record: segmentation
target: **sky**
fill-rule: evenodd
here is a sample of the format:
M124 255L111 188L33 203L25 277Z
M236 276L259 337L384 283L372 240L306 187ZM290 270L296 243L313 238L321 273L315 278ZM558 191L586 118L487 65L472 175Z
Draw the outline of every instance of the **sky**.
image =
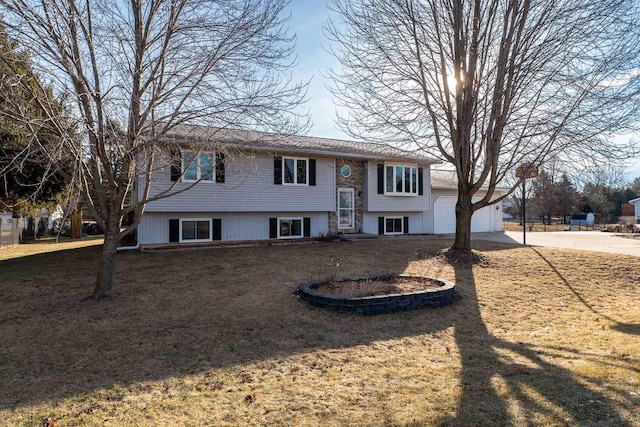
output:
M329 41L325 35L323 28L328 21L329 11L325 0L293 0L289 7L291 18L289 22L289 28L291 32L296 34L297 65L293 71L295 80L310 81L308 92L308 99L307 108L309 109L313 125L309 134L313 136L342 139L349 139L345 133L341 131L335 123L336 115L336 107L331 93L327 87L331 82L327 75L330 67L338 65L337 61L328 51Z
M352 139L339 129L336 123L336 107L333 96L327 87L331 83L327 71L332 67L338 67L340 63L327 51L330 43L323 29L329 18L330 11L325 0L292 0L287 10L291 13L291 18L288 24L290 32L296 35L297 66L292 70L295 81L309 81L307 108L311 114L312 126L309 132L310 136L344 139ZM640 158L631 159L626 170L626 178L630 181L640 176ZM630 137L617 137L622 140Z

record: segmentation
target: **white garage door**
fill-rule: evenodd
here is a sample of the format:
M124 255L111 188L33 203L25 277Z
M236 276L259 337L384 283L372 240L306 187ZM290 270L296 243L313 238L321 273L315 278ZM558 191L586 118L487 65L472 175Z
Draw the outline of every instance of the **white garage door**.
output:
M441 196L434 202L434 233L438 234L455 233L455 226L456 222L455 213L455 206L457 198L453 196ZM493 231L492 222L492 209L496 208L493 206L487 206L474 213L472 217L471 228L471 232L488 232Z
M434 203L434 233L438 234L455 233L456 220L455 215L455 211L456 197L444 196L439 196Z
M493 231L492 226L492 209L495 210L495 207L491 206L487 206L477 211L472 215L471 228L471 232L489 232Z

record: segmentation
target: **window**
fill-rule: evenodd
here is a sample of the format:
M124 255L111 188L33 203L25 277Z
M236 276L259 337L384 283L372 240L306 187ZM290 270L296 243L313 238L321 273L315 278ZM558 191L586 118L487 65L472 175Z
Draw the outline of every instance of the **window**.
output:
M209 219L202 220L198 219L182 219L180 222L180 242L189 241L187 242L211 241L211 220Z
M282 161L283 163L282 170L283 176L282 183L286 185L307 185L308 159L292 158L283 157Z
M184 171L183 181L191 182L200 180L205 181L213 181L214 156L210 153L205 153L185 152L183 155L183 162L182 166Z
M418 168L411 166L390 165L386 165L384 170L385 172L385 194L398 195L418 195Z
M338 191L338 229L349 229L355 227L354 220L354 189L350 189L340 188Z
M302 218L278 218L278 238L296 238L303 237L303 222Z
M404 222L402 217L385 217L385 229L384 234L403 234L403 222Z

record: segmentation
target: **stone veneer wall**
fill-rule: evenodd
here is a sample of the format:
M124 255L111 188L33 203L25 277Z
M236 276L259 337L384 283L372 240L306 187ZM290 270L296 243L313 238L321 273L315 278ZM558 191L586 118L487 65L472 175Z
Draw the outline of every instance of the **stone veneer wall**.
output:
M335 197L336 199L336 210L337 208L337 194L338 188L354 188L354 194L355 212L354 216L355 228L351 229L338 229L338 223L337 212L329 212L329 233L358 233L362 232L363 208L363 197L366 174L367 162L363 161L344 159L336 159L335 163L336 181ZM345 165L351 166L351 175L347 178L343 177L339 170Z

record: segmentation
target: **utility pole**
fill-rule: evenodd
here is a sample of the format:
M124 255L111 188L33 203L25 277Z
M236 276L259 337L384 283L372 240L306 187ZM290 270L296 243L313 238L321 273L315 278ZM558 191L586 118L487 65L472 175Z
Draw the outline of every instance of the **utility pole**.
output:
M526 246L526 188L525 184L527 180L523 178L522 183L522 214L523 236L523 245Z

